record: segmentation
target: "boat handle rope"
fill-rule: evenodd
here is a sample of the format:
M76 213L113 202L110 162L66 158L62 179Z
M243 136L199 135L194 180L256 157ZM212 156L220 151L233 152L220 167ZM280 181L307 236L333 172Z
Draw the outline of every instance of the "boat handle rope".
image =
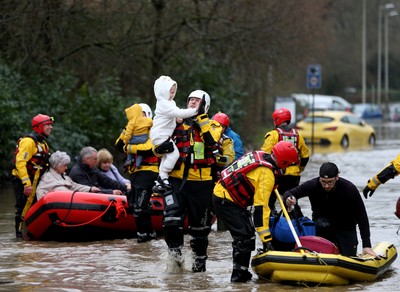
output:
M294 253L296 251L303 250L307 251L311 254L318 256L319 254L319 253L313 250L306 247L301 246L293 249Z
M125 218L127 215L125 208L123 206L122 202L118 202L114 199L110 200L110 202L105 210L98 216L86 222L78 224L68 224L64 222L67 218L71 210L71 207L74 195L75 195L76 191L74 191L71 197L70 207L68 211L63 220L58 220L54 221L54 224L59 226L66 227L78 227L90 224L91 223L98 219L102 216L109 210L111 206L116 205L117 214L116 217L117 219L123 213Z
M115 204L116 202L116 209L117 213L116 216L117 220L119 218L122 213L124 217L127 217L127 213L123 203L122 201L118 201L112 200Z

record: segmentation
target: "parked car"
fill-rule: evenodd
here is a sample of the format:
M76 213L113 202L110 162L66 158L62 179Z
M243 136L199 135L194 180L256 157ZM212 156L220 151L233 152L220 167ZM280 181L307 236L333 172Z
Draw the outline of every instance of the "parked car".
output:
M382 120L383 118L383 113L379 105L368 103L361 103L357 104L353 104L353 112L359 116L361 118L365 120Z
M343 111L316 111L311 113L304 119L296 124L296 127L303 136L307 144L311 144L311 143L324 145L337 144L347 149L350 145L363 144L375 145L376 139L376 134L374 128L368 124L354 113ZM314 131L312 131L312 126L314 122Z
M392 103L389 107L389 118L388 116L389 121L394 122L400 122L400 104L398 103Z
M352 105L348 101L343 98L339 96L321 95L317 94L313 95L309 94L292 94L292 96L295 100L299 102L302 107L308 108L309 111L312 111L312 107L314 102L314 111L325 110L352 111Z

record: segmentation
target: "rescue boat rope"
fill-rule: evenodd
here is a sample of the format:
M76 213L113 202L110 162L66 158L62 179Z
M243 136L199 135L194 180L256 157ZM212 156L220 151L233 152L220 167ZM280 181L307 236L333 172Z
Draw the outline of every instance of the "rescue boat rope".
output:
M106 213L110 208L112 206L117 204L118 205L116 200L111 200L109 204L105 210L98 216L86 222L78 224L69 224L65 223L65 221L67 218L71 210L71 208L68 209L68 211L63 220L58 220L54 221L54 224L59 226L66 227L78 227L90 224L91 223L98 219ZM117 208L118 212L116 218L118 218L121 213L122 213L120 208ZM73 198L75 194L76 191L74 191L71 197L71 206L72 204ZM126 216L126 212L124 209L125 213L125 217Z

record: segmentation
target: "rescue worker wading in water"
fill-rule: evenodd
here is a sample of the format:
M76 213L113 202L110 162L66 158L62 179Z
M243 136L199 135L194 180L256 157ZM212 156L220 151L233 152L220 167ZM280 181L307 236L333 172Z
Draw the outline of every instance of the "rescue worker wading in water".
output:
M182 269L183 261L181 249L184 243L184 236L183 227L185 216L187 215L189 226L190 246L194 254L194 261L192 267L192 272L206 272L206 265L208 242L208 238L211 228L211 198L214 185L210 167L215 163L212 147L220 140L222 129L219 125L212 126L207 113L210 106L210 97L204 90L195 90L188 96L187 107L198 109L198 116L184 119L183 124L178 124L172 136L179 151L180 156L174 170L170 173L169 180L172 186L172 190L163 193L165 205L163 223L163 228L166 242L168 246L170 260L167 266L167 272L173 272L177 269Z
M13 163L14 167L12 171L14 191L15 191L16 203L15 223L16 237L22 237L21 228L22 222L26 212L36 200L35 193L38 182L42 174L48 169L49 163L48 163L50 155L48 145L45 140L50 134L52 130L53 117L41 114L37 114L32 120L32 126L33 130L30 134L19 139L15 150Z
M263 252L273 249L271 243L272 238L269 227L270 209L268 204L270 197L276 186L276 176L279 176L282 170L291 165L298 163L298 152L291 142L285 141L280 141L272 148L271 155L261 150L245 154L231 165L221 172L221 179L216 185L214 189L213 204L218 220L221 220L229 231L233 239L232 245L233 249L233 269L231 277L231 282L246 282L252 278L252 274L248 270L252 251L255 250L256 243L255 230L257 231L263 245ZM253 219L251 216L250 206L254 206Z

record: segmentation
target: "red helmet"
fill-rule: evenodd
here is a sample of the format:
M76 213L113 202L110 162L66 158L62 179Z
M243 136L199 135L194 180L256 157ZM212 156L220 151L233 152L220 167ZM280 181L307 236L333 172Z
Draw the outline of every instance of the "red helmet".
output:
M291 121L291 114L289 110L285 108L278 108L280 109L276 109L272 114L273 120L275 126L278 126L284 122L288 122L288 125Z
M43 126L47 124L53 124L54 118L47 115L39 114L32 119L32 127L34 131L42 135L44 127Z
M226 127L229 127L230 122L229 118L225 113L219 112L217 113L213 116L212 120L214 120L218 122L222 125Z
M282 169L294 164L298 164L299 162L298 152L296 148L291 142L285 141L281 141L274 145L272 149L272 153L275 157L276 161L278 167Z

